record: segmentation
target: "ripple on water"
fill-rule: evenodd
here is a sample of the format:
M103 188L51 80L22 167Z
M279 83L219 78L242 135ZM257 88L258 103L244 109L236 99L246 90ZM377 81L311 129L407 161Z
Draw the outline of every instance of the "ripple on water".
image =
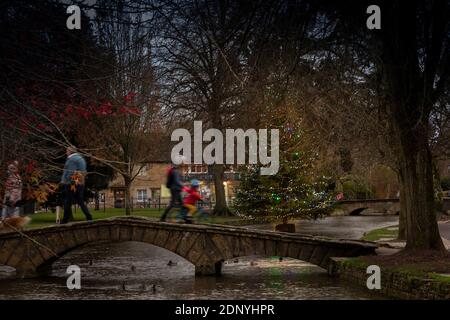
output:
M166 250L148 244L132 242L122 243L101 243L87 246L73 251L55 262L51 276L35 279L20 280L11 278L11 272L0 273L0 299L370 299L377 298L358 288L354 288L334 278L330 278L323 269L301 261L285 258L280 262L278 257L240 257L236 263L233 259L224 263L222 277L195 277L193 265L182 258ZM66 267L72 264L79 265L82 273L81 290L67 290L66 285ZM168 266L169 260L175 264Z

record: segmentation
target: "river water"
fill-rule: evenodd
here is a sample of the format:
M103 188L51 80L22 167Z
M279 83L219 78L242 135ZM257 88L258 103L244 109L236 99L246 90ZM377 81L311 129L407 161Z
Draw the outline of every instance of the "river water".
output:
M69 253L55 262L50 276L33 279L15 279L13 270L5 267L0 269L0 299L181 299L360 299L379 299L380 296L370 294L358 287L352 286L338 279L328 277L325 270L301 261L285 258L281 260L277 257L245 257L225 262L222 277L194 277L194 266L182 258L166 250L145 243L126 242L122 243L100 243L83 247ZM330 217L317 221L300 221L297 227L298 232L335 237L359 239L366 230L396 224L398 217L376 216L347 217ZM66 268L74 263L81 268L81 290L68 290L66 286ZM271 229L269 225L252 226L261 229ZM170 260L173 266L167 265Z

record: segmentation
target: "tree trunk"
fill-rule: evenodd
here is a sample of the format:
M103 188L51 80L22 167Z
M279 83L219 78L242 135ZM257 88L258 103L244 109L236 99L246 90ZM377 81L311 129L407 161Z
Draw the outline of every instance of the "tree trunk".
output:
M435 209L432 158L428 145L427 124L417 124L415 128L404 128L398 131L400 139L399 157L402 210L406 224L406 250L446 250L440 236L437 222Z
M400 200L399 198L400 203L399 222L399 227L397 240L406 240L406 200L401 200L405 197L402 195L404 192L402 189L403 184L402 179L400 174L398 174L398 179L400 187Z
M397 158L399 169L401 197L401 213L403 220L401 227L405 229L406 237L406 245L405 250L445 250L439 231L436 217L434 197L432 158L429 146L429 121L432 102L430 88L433 87L434 75L425 74L421 71L416 29L417 17L417 3L394 1L390 10L386 11L383 28L380 33L381 41L380 70L384 79L385 101L385 111L391 132L392 146ZM425 70L431 70L429 64Z
M125 191L125 214L128 215L126 216L131 215L131 209L132 205L131 200L131 196L130 189L132 180L127 177L124 177Z
M434 181L435 201L435 208L437 212L437 217L438 221L442 213L443 209L443 192L440 181L441 181L440 174L440 173L436 165L436 161L434 159L433 161L433 167Z
M99 210L100 206L99 192L97 191L96 190L94 194L95 202L95 206L94 210L97 211Z
M221 216L227 216L231 214L227 206L225 194L224 184L224 166L220 164L212 164L214 182L215 190L215 195L216 201L215 206L213 210L213 214Z

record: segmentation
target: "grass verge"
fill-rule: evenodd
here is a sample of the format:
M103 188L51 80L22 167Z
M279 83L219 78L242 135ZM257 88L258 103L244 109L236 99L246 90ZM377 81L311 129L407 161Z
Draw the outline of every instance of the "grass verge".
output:
M444 252L422 251L413 252L400 252L396 254L385 256L369 256L346 259L343 263L344 265L364 270L370 265L378 265L382 270L403 275L404 276L411 281L415 279L424 280L431 280L446 283L450 283L450 255Z
M388 226L390 227L381 228L372 230L363 236L362 240L373 241L377 241L383 238L396 238L398 234L398 226Z

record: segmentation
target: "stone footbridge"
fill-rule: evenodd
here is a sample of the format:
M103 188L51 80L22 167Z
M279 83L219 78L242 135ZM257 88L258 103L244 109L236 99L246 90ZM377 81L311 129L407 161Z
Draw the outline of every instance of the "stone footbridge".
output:
M354 216L359 215L399 215L400 211L400 202L398 198L376 199L352 200L344 200L337 203L337 210L338 214ZM439 211L446 213L450 213L450 198L444 197L442 200L442 207Z
M107 241L111 242L122 241L135 241L148 243L168 250L186 259L194 265L196 275L207 275L220 274L223 261L236 257L255 255L262 256L276 256L289 257L312 263L323 268L327 269L331 257L349 257L375 254L376 245L372 242L333 239L311 236L278 232L254 230L248 228L217 225L192 225L156 222L147 218L137 217L117 217L107 219L66 224L25 231L21 234L17 232L10 232L0 235L0 264L7 265L15 268L19 277L31 277L49 273L53 262L65 254L86 244Z
M350 215L350 216L375 214L380 215L399 215L400 209L400 204L399 199L367 199L363 200L346 200L338 202L337 209L341 211L343 215Z

